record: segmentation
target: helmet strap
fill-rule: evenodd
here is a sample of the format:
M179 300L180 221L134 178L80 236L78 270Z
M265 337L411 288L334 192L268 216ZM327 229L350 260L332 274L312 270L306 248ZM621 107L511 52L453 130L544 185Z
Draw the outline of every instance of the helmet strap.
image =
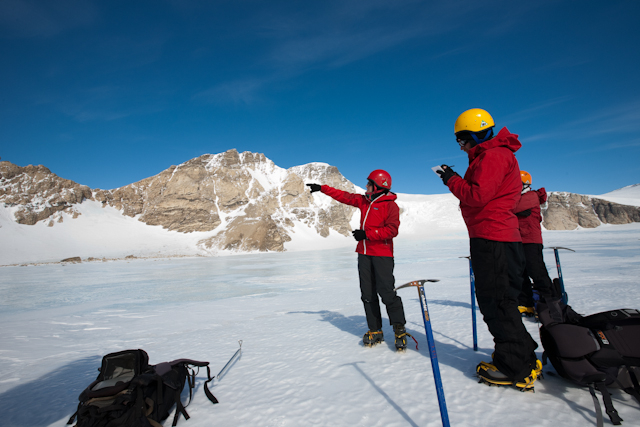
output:
M474 140L476 143L477 144L481 144L481 143L486 141L493 137L493 128L490 128L485 134L485 136L481 139L478 138L476 134L477 133L472 132L471 135Z

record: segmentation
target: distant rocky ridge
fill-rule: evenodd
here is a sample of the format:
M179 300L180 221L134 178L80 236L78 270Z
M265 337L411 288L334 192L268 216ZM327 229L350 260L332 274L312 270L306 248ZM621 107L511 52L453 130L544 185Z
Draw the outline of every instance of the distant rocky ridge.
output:
M234 149L217 155L204 155L177 166L173 166L155 176L112 190L90 189L59 177L43 166L20 167L7 162L0 162L0 202L16 209L14 215L17 223L31 225L48 218L50 227L62 219L61 211L77 215L73 206L88 198L121 210L124 215L136 218L149 225L159 225L166 229L186 233L190 232L220 230L214 236L200 241L199 246L208 249L251 251L284 251L284 242L291 240L289 234L297 221L315 229L320 236L328 236L331 230L347 236L352 228L348 225L356 209L327 199L319 206L305 186L305 182L318 182L352 192L357 188L339 173L338 168L321 163L313 163L288 169L279 168L262 154L247 152L239 153Z
M52 220L56 214L64 211L76 218L78 213L73 207L86 199L92 199L92 190L87 186L78 184L72 181L61 178L54 174L47 168L41 165L21 167L6 161L0 161L0 201L7 206L16 208L14 215L17 223L29 225L33 225L40 221L48 219L53 226ZM55 217L60 220L62 216Z
M589 196L563 192L553 192L549 194L546 207L542 207L543 225L547 230L572 230L579 227L586 228L595 228L602 224L625 224L633 222L640 222L640 207L628 206Z
M75 218L79 213L75 206L88 199L116 208L124 215L137 218L144 223L183 233L198 232L210 232L209 236L199 241L198 246L210 253L219 250L250 251L283 251L285 242L290 241L297 223L306 225L325 238L331 230L349 237L355 208L340 204L323 195L311 195L304 183L317 182L352 192L357 188L340 173L337 168L323 163L312 163L287 169L280 168L262 154L247 152L239 153L233 149L219 154L206 154L177 166L172 166L156 175L126 186L111 190L93 189L59 177L43 166L31 166L21 167L5 161L0 162L0 202L12 210L16 223L30 225L45 220L50 227L62 221L65 213ZM547 205L543 207L543 226L549 230L566 230L597 227L601 224L621 224L640 221L640 208L618 204L593 197L569 193L550 193Z

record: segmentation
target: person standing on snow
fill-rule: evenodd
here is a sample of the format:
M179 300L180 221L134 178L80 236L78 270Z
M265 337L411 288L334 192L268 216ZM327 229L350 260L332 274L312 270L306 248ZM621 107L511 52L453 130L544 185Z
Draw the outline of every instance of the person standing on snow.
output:
M542 219L540 205L546 203L547 195L544 187L537 190L531 190L532 178L527 171L520 171L522 186L521 197L514 211L518 219L520 232L522 240L526 262L526 266L523 276L522 288L518 300L520 313L529 316L535 315L534 304L534 297L530 277L533 281L533 287L541 297L547 300L551 298L560 298L554 294L553 286L543 259L543 243L540 223Z
M351 232L357 242L358 266L362 303L363 301L369 331L363 337L364 345L371 347L384 341L382 327L382 318L378 296L379 295L386 307L387 313L395 335L395 346L398 351L404 351L406 347L405 315L402 301L394 289L395 281L393 274L394 265L393 248L393 238L397 236L400 223L399 216L399 208L395 201L397 196L390 192L391 184L391 176L386 171L378 169L369 174L365 195L350 193L325 185L308 184L312 193L319 191L342 203L359 208L361 213L360 228Z
M446 165L441 165L442 171L438 171L444 183L460 201L460 208L469 233L471 262L475 277L476 295L479 307L490 332L494 338L495 348L491 363L482 361L475 369L481 382L491 385L514 386L522 390L531 389L542 368L534 352L538 345L526 330L519 312L517 300L520 293L525 262L518 221L514 211L522 189L519 166L514 154L521 146L517 136L504 128L494 136L494 119L483 109L471 109L462 113L455 122L454 132L461 149L467 153L470 164L463 178Z

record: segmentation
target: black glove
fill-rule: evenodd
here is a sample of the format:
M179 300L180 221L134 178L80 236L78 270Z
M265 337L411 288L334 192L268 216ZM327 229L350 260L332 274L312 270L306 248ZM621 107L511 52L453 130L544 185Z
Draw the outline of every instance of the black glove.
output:
M437 171L437 172L440 176L442 179L444 184L446 185L450 178L454 176L459 176L457 173L452 170L449 166L445 165L441 165L442 170L444 171Z
M531 209L529 209L516 213L517 216L522 217L527 217L531 215Z
M312 193L316 192L321 191L321 185L313 183L309 183L311 184L306 184L310 189L311 193Z
M356 241L366 240L367 238L365 231L360 229L359 229L352 231L353 237L354 237Z

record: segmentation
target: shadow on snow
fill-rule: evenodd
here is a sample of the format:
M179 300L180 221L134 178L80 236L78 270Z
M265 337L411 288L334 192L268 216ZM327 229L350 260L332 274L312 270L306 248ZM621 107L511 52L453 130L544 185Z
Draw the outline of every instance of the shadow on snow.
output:
M472 347L433 329L434 335L438 335L457 344L455 345L439 341L434 338L439 364L449 366L458 370L463 373L465 377L476 381L475 367L481 359L490 360L493 348L480 348L478 352L474 352ZM544 369L547 375L540 385L547 393L561 399L574 411L591 423L595 418L595 410L591 407L586 407L565 397L569 391L581 388L558 376L549 364ZM326 310L319 311L303 311L291 312L287 314L312 314L320 316L320 321L328 322L337 328L357 337L361 343L363 332L367 330L366 317L359 315L346 317L340 313ZM413 336L418 342L420 354L430 359L427 341L423 323L410 322L406 326L407 332ZM416 425L413 421L380 387L357 366L358 362L346 364L353 366L398 412L411 425ZM438 300L429 302L435 304L459 307L470 309L470 304L451 301ZM626 403L620 390L612 389L611 394L617 405ZM388 325L382 328L386 336L393 336L392 328ZM395 346L393 340L384 340L391 350L395 351ZM407 351L416 351L412 340L408 340L408 346ZM484 323L479 318L479 325ZM587 393L587 388L582 388ZM446 392L446 382L444 386Z
M45 427L65 417L69 417L76 411L79 395L98 375L97 368L101 365L102 356L93 356L74 361L51 372L44 375L40 378L17 386L0 394L0 412L2 419L1 424L6 427Z

